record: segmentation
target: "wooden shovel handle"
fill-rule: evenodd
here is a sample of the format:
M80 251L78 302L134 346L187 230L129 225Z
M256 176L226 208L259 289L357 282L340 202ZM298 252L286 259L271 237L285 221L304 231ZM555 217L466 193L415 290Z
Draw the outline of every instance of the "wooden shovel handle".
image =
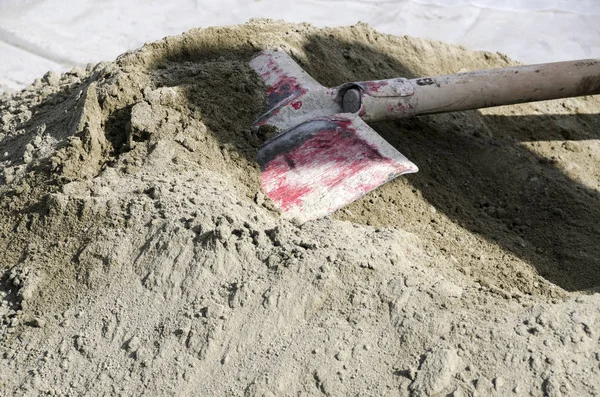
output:
M422 114L473 109L520 103L596 94L600 94L600 60L596 59L583 60L533 65L479 71L434 77L429 79L417 79L411 80L415 89L415 95L418 99L417 114Z
M371 95L365 90L362 96L361 117L366 121L473 109L578 96L600 94L600 58L580 60L486 70L406 80L402 81L405 93L397 97ZM407 88L413 92L406 96ZM399 79L389 81L398 84Z

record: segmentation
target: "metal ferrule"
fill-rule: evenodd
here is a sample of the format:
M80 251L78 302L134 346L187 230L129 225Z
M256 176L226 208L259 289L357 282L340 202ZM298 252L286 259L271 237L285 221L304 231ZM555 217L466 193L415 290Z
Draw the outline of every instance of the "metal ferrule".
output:
M414 88L411 82L404 78L397 78L395 79L368 81L345 84L337 88L343 97L343 106L344 112L353 113L357 113L364 121L373 121L386 119L406 117L415 115L416 109L416 99L414 95Z

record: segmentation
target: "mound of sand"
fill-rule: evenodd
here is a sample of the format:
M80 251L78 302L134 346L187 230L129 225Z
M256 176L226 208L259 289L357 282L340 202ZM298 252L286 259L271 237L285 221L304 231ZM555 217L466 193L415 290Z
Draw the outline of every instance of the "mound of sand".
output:
M440 74L515 64L505 56L412 38L383 35L364 25L332 29L259 20L241 26L192 30L122 55L114 62L75 69L61 76L49 73L21 92L0 99L0 395L417 395L592 395L600 393L600 298L596 293L600 288L600 99L589 97L376 123L372 127L421 168L421 172L391 182L329 218L299 226L280 220L259 190L259 171L253 158L266 133L249 127L265 107L265 88L247 62L261 48L283 47L316 79L329 86L351 81Z

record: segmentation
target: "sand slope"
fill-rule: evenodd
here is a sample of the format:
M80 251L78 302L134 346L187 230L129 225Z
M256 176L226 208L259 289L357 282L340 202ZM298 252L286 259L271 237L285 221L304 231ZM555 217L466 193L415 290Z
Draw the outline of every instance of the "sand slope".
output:
M593 395L599 392L599 230L600 99L590 97L377 123L372 126L421 168L420 173L396 180L327 219L299 226L280 220L259 191L255 152L266 132L249 128L264 108L265 88L246 63L261 48L281 47L294 56L310 74L327 86L359 80L439 74L515 64L503 54L476 52L438 42L383 35L364 25L332 29L257 20L242 26L188 31L122 55L116 62L80 68L60 76L50 73L22 92L0 98L0 303L0 392L6 395L450 395Z

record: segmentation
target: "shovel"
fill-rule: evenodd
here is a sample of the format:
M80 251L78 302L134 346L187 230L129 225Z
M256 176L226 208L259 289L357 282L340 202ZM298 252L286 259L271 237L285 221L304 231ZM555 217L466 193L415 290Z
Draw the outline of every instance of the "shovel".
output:
M418 172L418 168L372 129L366 122L428 114L457 111L586 95L600 94L600 59L591 59L485 70L413 79L398 78L394 79L346 83L334 88L324 87L304 71L291 57L281 50L260 51L249 63L260 76L268 87L267 111L255 121L255 126L271 125L280 133L267 141L259 148L257 158L261 171L261 188L281 211L283 217L293 219L301 223L328 215L402 174Z

